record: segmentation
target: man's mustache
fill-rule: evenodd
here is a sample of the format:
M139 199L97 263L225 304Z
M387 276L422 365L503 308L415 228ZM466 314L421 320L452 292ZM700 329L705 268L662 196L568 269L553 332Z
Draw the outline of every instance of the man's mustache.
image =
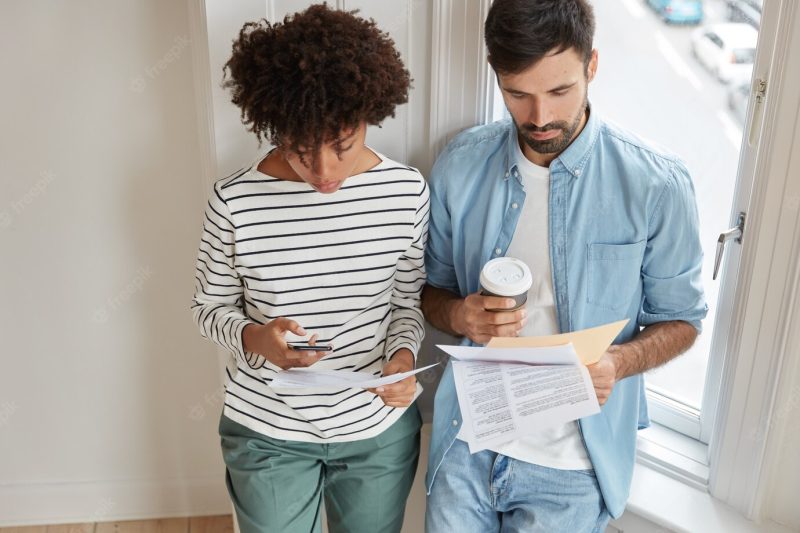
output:
M523 131L533 133L541 133L557 129L562 130L566 129L569 126L564 122L560 121L558 122L553 122L541 127L539 127L533 124L526 124L522 126Z

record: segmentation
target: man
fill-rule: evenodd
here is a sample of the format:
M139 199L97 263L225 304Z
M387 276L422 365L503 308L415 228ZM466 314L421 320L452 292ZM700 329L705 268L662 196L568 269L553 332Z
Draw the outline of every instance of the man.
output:
M265 21L244 24L225 68L226 82L245 122L260 140L267 139L276 147L251 168L216 182L210 194L197 262L193 316L202 334L233 354L236 363L227 372L224 407L219 426L227 483L242 533L321 531L323 498L330 532L378 531L399 532L418 461L420 417L413 401L419 391L414 377L374 389L286 389L272 386L273 379L282 369L311 366L315 369L358 371L387 375L412 370L424 331L419 301L425 278L423 251L427 233L428 187L418 171L374 152L366 143L367 126L381 124L407 97L411 79L392 40L371 21L322 5L315 5L273 24ZM293 343L307 339L312 352L296 350Z
M632 474L637 430L648 425L642 372L664 363L692 346L707 311L700 282L702 256L693 186L686 168L678 159L603 121L588 104L588 86L597 71L598 55L592 46L595 16L587 0L494 0L484 28L490 62L512 119L470 129L456 137L438 158L431 175L431 220L426 262L428 278L423 295L423 313L436 328L464 337L464 343L483 344L494 336L539 335L579 330L626 318L631 320L599 362L589 367L602 413L557 427L538 428L528 437L472 455L459 435L462 421L457 402L451 366L447 367L436 396L427 482L429 498L426 525L429 532L485 532L494 531L559 532L603 531L611 517L618 517L624 510ZM479 273L484 263L497 256L514 256L530 265L534 278L525 310L493 312L486 309L512 309L514 300L479 295Z

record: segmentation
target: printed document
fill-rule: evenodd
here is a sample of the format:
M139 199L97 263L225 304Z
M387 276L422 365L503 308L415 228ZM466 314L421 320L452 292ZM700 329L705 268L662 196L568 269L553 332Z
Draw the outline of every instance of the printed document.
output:
M601 412L586 364L596 363L625 324L621 321L589 330L554 336L506 339L493 339L486 347L452 346L437 345L451 356L456 390L463 421L462 433L473 453L518 439L542 427L559 425ZM580 346L581 353L576 352L576 345Z

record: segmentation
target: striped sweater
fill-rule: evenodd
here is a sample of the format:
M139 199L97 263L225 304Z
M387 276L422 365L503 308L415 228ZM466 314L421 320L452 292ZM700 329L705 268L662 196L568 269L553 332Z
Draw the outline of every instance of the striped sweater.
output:
M348 178L341 189L330 195L318 193L305 183L280 180L259 172L256 165L215 183L207 207L196 267L196 289L192 304L193 315L202 335L235 355L227 370L224 415L239 423L272 438L311 442L342 442L376 437L401 416L404 409L386 407L380 398L363 389L282 389L269 386L279 368L258 354L243 351L242 331L248 323L263 324L281 316L295 320L310 333L319 333L319 342L333 344L335 350L309 368L325 370L364 371L380 376L384 362L399 348L408 348L416 357L424 332L419 296L425 281L424 256L429 207L427 184L418 171L381 156L381 162L371 170ZM286 340L297 340L291 333Z

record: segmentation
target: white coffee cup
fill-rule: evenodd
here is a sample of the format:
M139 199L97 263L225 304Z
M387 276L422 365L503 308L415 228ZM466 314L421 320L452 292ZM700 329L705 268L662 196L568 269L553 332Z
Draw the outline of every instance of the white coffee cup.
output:
M496 296L513 298L517 304L512 310L520 309L526 304L528 291L532 285L532 275L527 265L520 260L510 257L500 257L491 260L485 264L481 271L480 277L481 295ZM493 311L507 311L510 309L487 309Z

